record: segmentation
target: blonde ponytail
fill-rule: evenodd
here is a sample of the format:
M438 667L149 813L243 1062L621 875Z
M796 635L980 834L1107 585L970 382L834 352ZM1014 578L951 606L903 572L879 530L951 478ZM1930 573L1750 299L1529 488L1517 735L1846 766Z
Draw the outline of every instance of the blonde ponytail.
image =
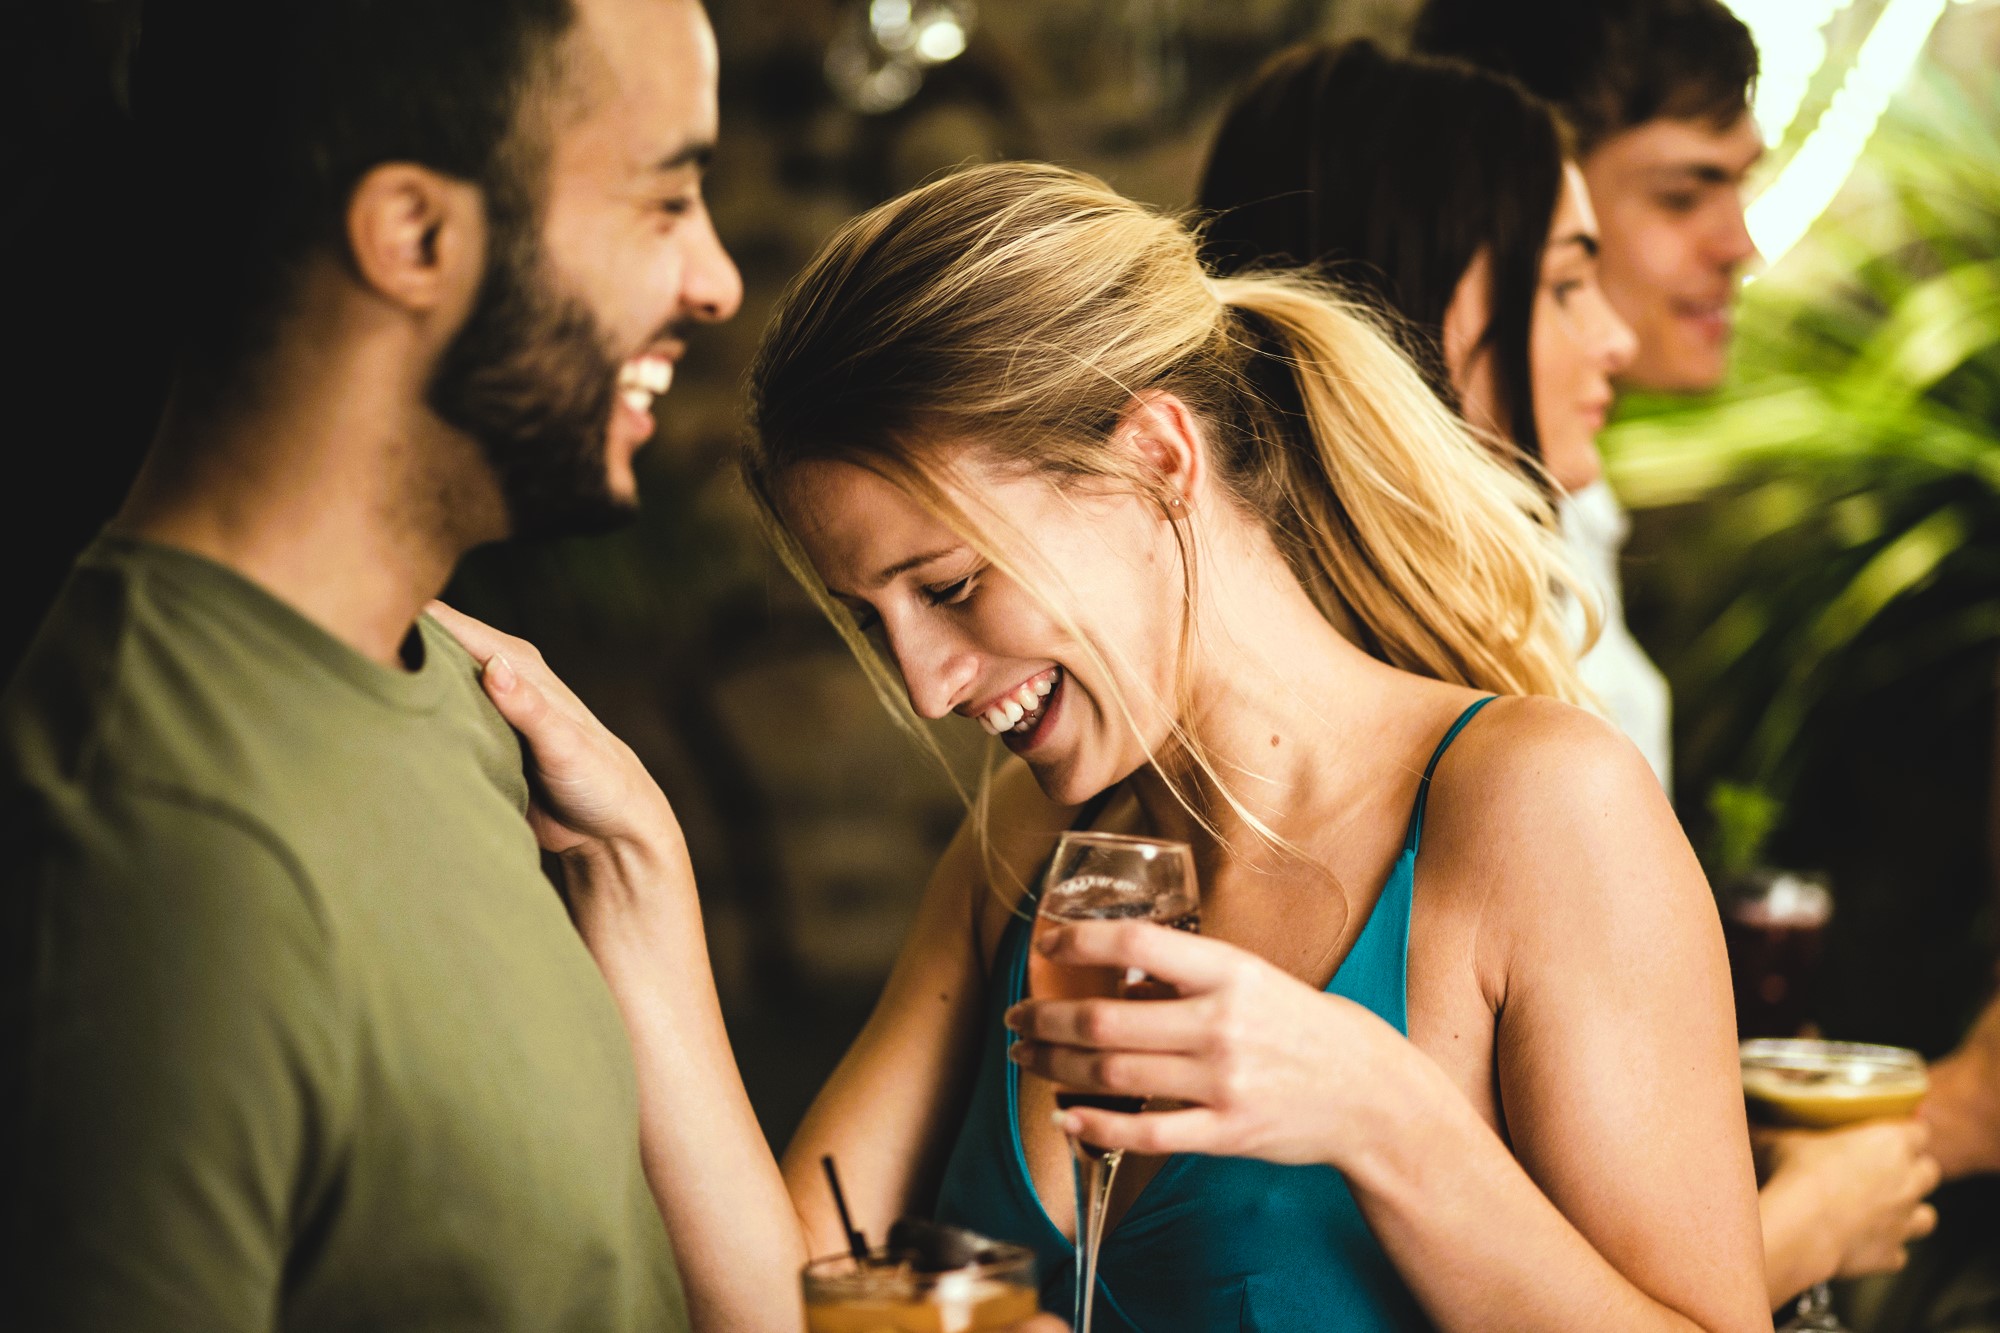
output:
M1581 704L1588 697L1575 672L1575 647L1550 606L1555 588L1590 600L1564 562L1546 494L1439 400L1374 315L1304 274L1255 273L1210 282L1217 299L1240 320L1254 356L1275 360L1289 382L1262 395L1274 418L1253 433L1294 437L1258 440L1257 456L1242 460L1240 485L1273 521L1282 546L1325 615L1371 653L1406 670L1496 693L1547 695Z

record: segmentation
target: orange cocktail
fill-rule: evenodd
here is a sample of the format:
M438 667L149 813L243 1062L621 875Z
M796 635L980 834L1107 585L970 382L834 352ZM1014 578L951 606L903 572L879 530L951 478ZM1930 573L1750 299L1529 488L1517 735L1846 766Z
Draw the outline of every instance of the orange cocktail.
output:
M979 1333L1010 1328L1032 1318L1038 1310L1032 1253L1017 1246L992 1244L974 1262L942 1272L924 1272L906 1257L877 1252L861 1263L846 1254L813 1262L803 1272L807 1333Z

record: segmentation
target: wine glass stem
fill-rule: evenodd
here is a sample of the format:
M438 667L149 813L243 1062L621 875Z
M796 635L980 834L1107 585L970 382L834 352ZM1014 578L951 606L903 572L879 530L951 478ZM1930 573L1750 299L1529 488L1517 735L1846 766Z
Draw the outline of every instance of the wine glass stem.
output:
M1097 1262L1109 1196L1123 1150L1097 1152L1086 1148L1079 1139L1071 1138L1076 1196L1076 1290L1072 1326L1075 1333L1090 1333Z
M1847 1333L1846 1326L1839 1321L1833 1310L1830 1289L1826 1282L1813 1284L1798 1300L1793 1318L1783 1326L1787 1333Z

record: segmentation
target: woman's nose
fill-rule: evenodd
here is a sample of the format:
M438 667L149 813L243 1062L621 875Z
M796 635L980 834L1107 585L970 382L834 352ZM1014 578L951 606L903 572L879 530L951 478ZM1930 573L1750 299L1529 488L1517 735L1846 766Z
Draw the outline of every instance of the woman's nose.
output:
M1614 376L1629 366L1635 357L1638 349L1638 340L1632 328L1622 318L1608 300L1600 300L1602 326L1600 332L1601 361L1606 372Z
M951 713L978 676L978 658L956 636L930 629L891 636L891 652L897 663L913 710L923 718L935 720Z

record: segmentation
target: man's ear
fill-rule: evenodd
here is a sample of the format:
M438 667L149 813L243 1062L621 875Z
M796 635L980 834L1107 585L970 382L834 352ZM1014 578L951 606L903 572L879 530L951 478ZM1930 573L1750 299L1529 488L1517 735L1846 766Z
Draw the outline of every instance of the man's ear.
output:
M1164 390L1148 390L1132 397L1113 432L1113 442L1131 450L1158 481L1172 517L1183 517L1205 488L1207 467L1206 442L1198 419L1181 398Z
M347 237L358 278L382 297L417 314L456 310L468 299L483 271L486 231L482 197L476 186L411 163L384 163L366 172L351 194L347 211Z

